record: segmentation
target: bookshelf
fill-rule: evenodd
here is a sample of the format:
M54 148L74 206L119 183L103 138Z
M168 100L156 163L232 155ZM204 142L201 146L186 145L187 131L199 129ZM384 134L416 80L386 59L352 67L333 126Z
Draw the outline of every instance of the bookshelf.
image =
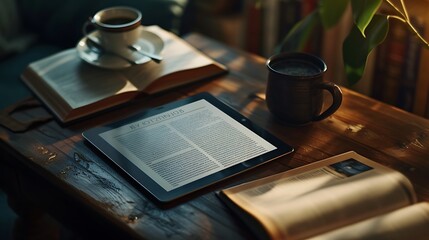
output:
M368 58L365 72L363 78L355 85L350 88L366 95L424 117L429 118L429 50L425 49L416 39L407 27L397 21L391 21L389 33L386 39L382 44L372 51ZM350 28L351 9L349 9L343 17L340 23L335 27L324 32L321 57L325 59L329 70L325 77L330 80L342 85L344 84L345 74L343 68L341 51L340 47ZM406 1L406 3L411 17L417 29L424 34L425 39L429 39L429 17L427 13L429 10L429 0ZM388 8L383 5L382 9L383 11Z
M245 50L267 57L271 56L281 41L297 22L316 8L317 4L317 0L246 0L242 0L242 12L245 17L244 29L241 31L242 46ZM319 53L320 45L311 43L307 50L311 52Z
M429 119L429 50L423 48L403 25L391 20L392 25L386 40L370 54L367 63L366 70L362 79L359 83L351 87L354 90ZM230 29L221 40L231 45L268 58L275 52L275 48L294 24L312 11L317 6L318 0L240 0L240 6L232 16L230 12L219 17L226 20L217 24L221 28ZM318 33L306 51L321 56L328 65L328 71L325 76L326 79L345 86L345 74L343 68L341 48L343 41L349 32L352 14L350 7L337 27ZM406 1L406 4L410 14L418 29L423 33L425 39L429 39L429 0ZM216 24L206 28L215 31Z
M421 50L421 55L419 63L418 77L416 83L416 90L414 99L413 112L419 115L429 118L429 55L429 49ZM424 32L424 36L427 41L429 38L429 14L428 16L429 8L429 0L420 0L415 3L411 7L412 12L417 16L419 16L423 19L423 23L425 27Z
M373 79L372 97L424 117L429 118L428 104L429 84L429 50L425 49L410 31L402 24L397 21L390 21L390 28L389 33L384 43L377 48L377 60L375 64ZM429 17L427 13L429 9L429 2L426 0L419 0L406 3L410 14L410 17L416 29L423 34L427 40L429 36Z

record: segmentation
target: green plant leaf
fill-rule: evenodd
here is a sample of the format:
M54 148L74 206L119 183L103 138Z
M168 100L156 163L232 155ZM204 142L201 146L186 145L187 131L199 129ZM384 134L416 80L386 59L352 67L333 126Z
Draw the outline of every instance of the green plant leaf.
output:
M353 17L355 23L358 28L363 36L366 36L365 31L365 30L371 21L373 17L382 3L382 0L351 0Z
M349 85L353 85L360 80L364 72L367 58L370 52L378 45L383 42L387 34L389 26L388 19L386 15L376 14L366 28L365 33L366 33L366 37L362 34L360 29L354 24L349 34L345 40L343 44L343 57L345 66L345 70L347 75L347 81Z
M320 0L319 3L319 10L322 22L323 25L325 29L329 28L337 24L341 18L349 2L349 0Z
M277 52L279 51L283 52L292 51L302 51L313 30L316 26L320 26L320 16L316 10L297 23L290 31L283 40L280 45Z

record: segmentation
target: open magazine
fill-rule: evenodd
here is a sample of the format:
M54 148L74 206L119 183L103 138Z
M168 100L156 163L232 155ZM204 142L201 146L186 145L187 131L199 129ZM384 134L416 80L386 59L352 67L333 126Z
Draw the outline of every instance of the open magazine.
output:
M261 239L360 239L426 239L429 235L429 204L424 202L418 204L414 190L409 180L402 174L370 160L354 152L348 152L315 163L272 176L250 182L220 191L219 196L255 233Z

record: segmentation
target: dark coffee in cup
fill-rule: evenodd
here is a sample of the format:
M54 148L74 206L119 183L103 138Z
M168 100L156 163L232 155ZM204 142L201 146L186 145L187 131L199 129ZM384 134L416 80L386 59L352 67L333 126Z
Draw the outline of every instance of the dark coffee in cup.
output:
M119 18L115 18L107 19L103 20L103 23L109 25L120 25L127 24L133 21L134 19L129 18L117 17Z
M303 125L314 121L318 121L324 119L334 113L340 107L342 100L342 93L339 87L333 83L323 81L323 75L327 68L323 60L313 55L302 53L285 53L273 56L267 61L267 67L269 71L266 93L266 103L271 113L277 118L283 122L292 125ZM322 112L324 100L323 89L331 93L333 100L332 105L326 110Z
M140 11L134 8L121 6L107 8L99 11L91 18L90 23L97 29L102 31L113 32L128 32L139 27L141 23L142 16Z
M321 69L317 66L309 62L297 60L289 61L291 60L287 60L283 61L280 61L273 63L271 67L275 70L286 75L295 76L313 76L318 74L321 73Z
M90 29L95 29L97 33L98 42L102 45L104 49L110 52L121 54L127 49L127 47L137 42L141 36L141 25L142 15L140 11L134 8L122 6L115 7L112 7L100 10L83 25L83 33L86 37L91 33Z

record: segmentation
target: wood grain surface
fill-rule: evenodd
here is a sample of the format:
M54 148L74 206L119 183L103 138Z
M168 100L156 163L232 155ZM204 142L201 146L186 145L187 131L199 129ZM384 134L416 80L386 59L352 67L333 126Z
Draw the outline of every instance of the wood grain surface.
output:
M89 229L97 229L102 232L116 232L136 238L149 239L253 239L251 232L220 201L215 195L215 191L236 184L300 166L351 150L399 171L405 174L414 184L420 201L429 201L429 121L344 88L342 105L336 113L327 119L300 127L285 126L272 117L265 106L264 95L267 72L265 65L266 59L237 50L197 34L189 34L185 39L212 58L228 66L230 72L225 75L186 86L136 101L131 104L69 126L61 126L54 120L21 133L14 133L0 126L0 147L12 158L1 158L4 164L25 173L20 175L19 192L42 208L60 213L63 218L79 213L98 219L98 222L85 223ZM168 206L162 206L154 202L143 189L136 185L83 140L81 133L87 129L121 119L139 111L164 104L203 91L209 92L295 148L294 153L268 163L244 173L211 186ZM23 121L49 114L43 107L13 114L15 118ZM33 175L43 180L39 182L32 181L29 175Z

